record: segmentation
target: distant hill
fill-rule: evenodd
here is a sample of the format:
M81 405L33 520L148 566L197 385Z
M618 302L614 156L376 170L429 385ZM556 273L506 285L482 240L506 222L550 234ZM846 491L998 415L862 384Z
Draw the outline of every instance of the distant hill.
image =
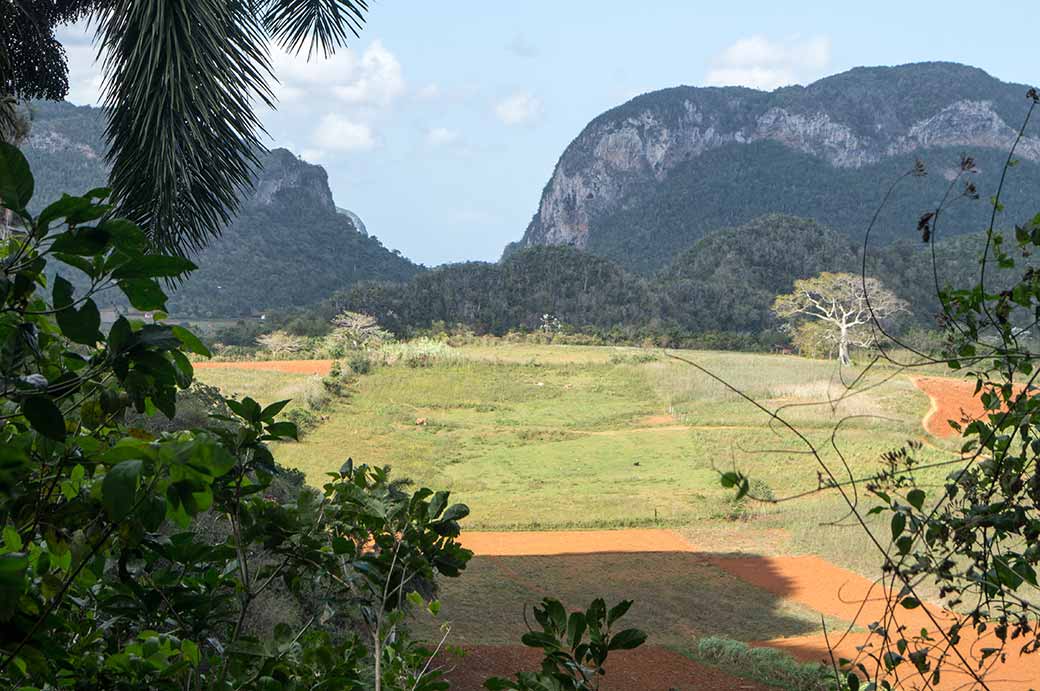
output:
M777 295L791 291L794 281L827 271L859 274L863 267L863 245L813 220L773 213L731 228L717 230L698 241L655 275L647 276L628 271L615 262L571 246L536 246L519 249L498 263L470 262L439 267L422 273L407 283L361 282L335 295L320 308L325 320L344 308L374 314L386 327L403 334L441 325L464 325L480 333L502 334L515 329L537 330L545 313L578 330L597 333L609 340L667 336L671 342L711 343L727 347L759 347L783 340L770 309ZM934 327L940 311L932 269L932 246L918 241L895 241L868 251L866 272L910 304L910 313L902 316L900 327ZM978 233L939 239L934 249L940 285L967 286L976 280L983 237ZM995 289L1006 287L1007 275L992 268L989 285ZM715 341L703 340L713 334L729 336Z
M743 224L766 213L783 213L813 219L849 237L860 238L887 185L921 158L929 168L927 177L908 179L882 216L874 238L881 242L913 238L915 219L942 196L964 153L977 159L978 171L973 177L982 201L960 206L952 233L971 233L985 228L989 210L986 201L995 189L1007 151L1027 109L1026 86L1001 82L978 69L951 63L923 63L892 67L857 68L813 83L765 92L740 87L700 88L683 86L644 94L593 119L563 153L523 239L506 250L545 244L572 244L646 274L662 268L712 230ZM1004 194L1009 219L1022 220L1040 185L1040 129L1033 129L1017 148L1020 161Z
M324 169L301 160L285 149L276 149L265 155L254 184L254 193L244 201L236 219L194 259L200 269L174 290L169 305L174 314L202 317L229 317L280 308L313 304L359 280L406 281L422 268L383 246L375 236L369 236L355 214L336 208ZM39 101L33 105L33 125L30 139L23 148L38 182L34 202L37 210L65 192L76 193L104 185L107 175L104 158L103 121L100 109Z

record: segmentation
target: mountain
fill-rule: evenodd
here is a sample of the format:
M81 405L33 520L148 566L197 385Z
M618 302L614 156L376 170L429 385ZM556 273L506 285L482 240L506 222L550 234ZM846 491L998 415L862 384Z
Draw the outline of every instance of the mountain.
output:
M988 224L988 197L995 191L1006 156L1028 107L1026 86L1001 82L978 69L951 63L923 63L892 67L861 67L804 86L790 86L767 92L739 87L676 87L642 95L593 119L565 150L543 192L539 206L521 241L506 249L547 244L569 244L615 260L642 273L658 270L713 229L737 226L769 212L812 218L850 237L860 238L889 184L922 159L929 175L906 179L881 216L873 237L882 242L912 237L917 217L940 199L959 169L962 153L975 158L978 170L972 177L982 200L959 207L954 234L980 230ZM1018 166L1003 194L1009 218L1017 220L1027 212L1040 180L1040 141L1034 129L1017 147Z
M285 149L276 149L265 154L255 178L253 193L244 200L234 221L193 260L200 268L172 291L169 307L178 316L229 317L280 308L313 304L359 280L406 281L422 268L383 246L375 236L370 236L355 213L336 208L324 168L301 160ZM103 119L101 109L61 103L39 102L33 104L33 127L24 149L37 181L33 208L37 211L64 192L79 193L105 184L107 170L104 159Z

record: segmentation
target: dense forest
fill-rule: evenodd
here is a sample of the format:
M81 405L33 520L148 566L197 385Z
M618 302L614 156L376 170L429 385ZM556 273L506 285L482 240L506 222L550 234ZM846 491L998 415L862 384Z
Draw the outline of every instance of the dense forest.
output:
M494 335L543 329L546 314L558 320L564 329L622 342L651 337L659 342L701 344L731 348L764 348L785 340L770 309L776 295L790 290L794 281L828 271L860 273L864 248L843 234L809 219L773 214L707 236L676 257L667 268L649 277L634 273L609 260L569 246L536 246L515 252L497 264L477 262L450 265L419 273L409 282L361 282L332 296L314 309L283 311L266 328L283 328L304 335L316 335L327 329L330 319L344 309L371 314L387 328L402 336L437 328L461 328ZM978 234L938 240L934 246L908 240L868 250L867 272L911 305L911 313L901 320L901 329L932 328L940 311L933 276L932 250L941 284L963 282L975 270L982 239ZM230 342L247 343L258 328L246 325L223 335Z

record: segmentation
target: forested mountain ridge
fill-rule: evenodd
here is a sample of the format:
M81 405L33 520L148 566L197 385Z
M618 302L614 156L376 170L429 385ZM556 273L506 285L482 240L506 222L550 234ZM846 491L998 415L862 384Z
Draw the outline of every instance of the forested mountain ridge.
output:
M994 191L1004 159L1027 108L1026 86L1001 82L978 69L952 63L923 63L892 67L860 67L804 86L784 87L769 93L741 87L678 87L644 94L593 119L564 152L544 190L537 211L518 246L572 244L646 273L662 268L701 237L718 228L739 225L761 215L776 212L812 218L852 237L860 236L882 196L883 186L911 168L918 157L926 162L930 174L911 183L893 199L875 234L880 241L901 238L918 214L940 198L963 153L976 158L979 171L972 177L984 200ZM1026 135L1016 151L1021 163L1003 196L1012 217L1040 182L1040 131ZM988 212L984 203L959 212L960 224L950 232L974 232L984 227Z
M354 213L337 210L324 168L301 160L285 149L274 149L262 157L262 165L255 176L253 192L244 200L234 221L193 260L200 268L172 291L169 307L177 316L228 317L254 313L274 308L310 305L359 280L407 281L422 268L383 246L377 238L358 228ZM105 184L107 173L104 155L103 118L100 109L63 103L34 102L31 135L23 147L37 180L32 209L38 210L64 193L80 193Z
M733 228L718 229L681 253L664 269L650 276L631 272L611 260L571 246L533 246L517 250L498 263L470 262L439 267L423 272L407 283L362 282L338 293L317 308L318 323L326 323L343 309L373 314L382 325L403 336L435 327L461 326L482 333L504 334L513 330L538 330L546 313L575 331L597 333L609 339L636 340L644 337L735 348L765 347L784 339L771 308L777 295L791 291L794 282L825 272L861 273L865 246L814 220L773 213ZM909 311L900 315L899 328L934 328L941 309L935 290L935 277L941 285L966 285L976 279L984 235L976 233L949 238L938 237L935 246L908 240L867 248L866 273L909 304ZM989 279L994 290L1006 287L1006 273L992 269Z

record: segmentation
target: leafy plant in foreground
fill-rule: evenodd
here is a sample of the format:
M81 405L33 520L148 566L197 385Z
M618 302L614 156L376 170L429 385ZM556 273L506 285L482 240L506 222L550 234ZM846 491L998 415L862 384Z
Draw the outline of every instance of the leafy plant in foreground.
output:
M0 248L0 684L6 688L161 689L445 689L431 652L409 640L404 624L407 608L420 604L431 610L434 577L459 575L471 556L456 540L468 508L426 488L410 493L384 469L347 464L319 491L304 487L278 497L271 486L279 472L266 443L296 439L295 425L278 419L288 400L262 406L252 399L225 399L217 414L187 430L184 425L130 427L143 416L177 417L177 393L190 387L194 373L187 352L207 356L207 348L188 330L162 323L166 296L159 281L193 268L184 258L156 253L136 224L114 216L107 188L61 199L34 216L27 211L35 185L27 163L16 148L0 143L0 206L12 212L15 230ZM105 331L94 296L101 290L120 290L137 309L156 312L155 324L120 316ZM257 628L262 602L274 592L301 603L301 617ZM80 291L65 276L47 271L51 258L83 274Z
M625 629L612 634L612 627L631 607L632 601L622 601L608 611L603 599L595 599L586 610L568 613L558 600L545 598L540 605L533 608L534 617L541 629L529 631L521 639L525 646L542 649L544 656L540 672L519 672L514 680L491 678L485 684L485 688L495 691L510 689L525 691L591 691L600 688L601 679L606 673L604 667L610 651L635 649L646 641L647 633L637 629Z

